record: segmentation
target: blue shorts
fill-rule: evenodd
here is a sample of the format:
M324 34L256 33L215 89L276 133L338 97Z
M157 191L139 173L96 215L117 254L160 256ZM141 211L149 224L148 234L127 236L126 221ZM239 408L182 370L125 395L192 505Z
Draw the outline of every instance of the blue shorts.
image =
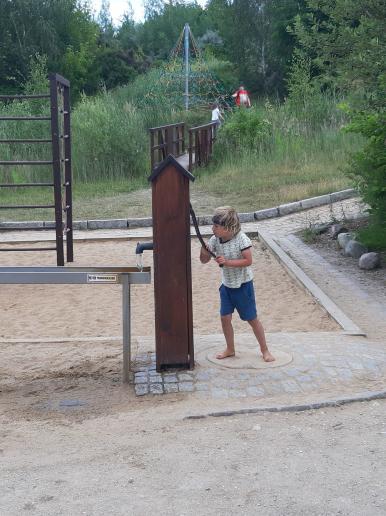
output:
M257 316L255 297L253 284L252 280L243 284L238 288L229 288L222 284L219 290L221 303L220 310L221 317L232 314L235 308L236 309L242 321L249 321L254 320Z

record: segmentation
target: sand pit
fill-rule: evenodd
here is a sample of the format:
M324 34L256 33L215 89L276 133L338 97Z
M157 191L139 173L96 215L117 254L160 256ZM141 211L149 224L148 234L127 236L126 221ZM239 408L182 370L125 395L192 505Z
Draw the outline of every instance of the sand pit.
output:
M121 336L121 287L113 285L2 285L0 296L0 339L48 339ZM265 329L270 332L287 331L333 331L338 327L312 298L302 291L290 278L282 267L270 253L262 248L258 242L254 242L254 268L256 296L259 312ZM194 312L194 331L199 334L218 333L221 329L218 313L220 274L218 266L213 262L204 266L198 261L199 243L192 241L193 304ZM122 266L135 265L135 242L118 240L75 243L75 266L101 266L106 265ZM132 285L132 336L154 335L154 306L152 285ZM53 253L9 253L1 255L1 265L53 265ZM247 326L235 317L235 331L245 331ZM152 252L144 252L144 265L152 265Z
M133 402L134 395L130 387L121 383L122 358L121 287L113 285L0 285L0 387L2 411L12 418L17 417L68 417L69 410L74 418L77 413L89 416L114 411ZM271 254L255 241L253 250L256 297L261 318L267 332L334 331L340 329L312 298L300 289ZM194 325L194 335L207 335L221 332L218 310L218 290L220 282L220 271L215 262L203 266L198 259L200 246L195 239L192 243L192 258ZM75 266L98 266L109 265L120 266L135 265L135 242L119 240L75 243ZM137 337L144 336L153 343L154 319L153 285L132 285L132 328L133 356L136 354ZM53 265L53 253L1 254L1 266ZM248 332L250 327L234 316L236 334ZM152 252L144 252L144 265L152 265ZM80 405L65 406L68 398L73 404L79 400Z

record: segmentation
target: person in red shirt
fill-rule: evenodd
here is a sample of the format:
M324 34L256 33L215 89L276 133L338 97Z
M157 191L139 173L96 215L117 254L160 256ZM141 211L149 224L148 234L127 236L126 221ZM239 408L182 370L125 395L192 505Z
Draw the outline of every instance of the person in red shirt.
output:
M243 85L240 85L239 89L231 96L235 99L236 106L251 107L251 104L248 91L245 89Z

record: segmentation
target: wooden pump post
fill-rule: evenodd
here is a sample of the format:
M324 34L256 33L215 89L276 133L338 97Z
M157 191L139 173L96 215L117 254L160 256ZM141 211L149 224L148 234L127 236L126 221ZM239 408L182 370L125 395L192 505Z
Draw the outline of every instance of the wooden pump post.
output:
M194 176L178 163L173 156L169 155L153 172L149 178L152 183L152 201L154 268L155 316L156 351L156 361L157 371L175 367L194 368L192 297L191 260L190 227L190 214L189 183L194 180Z

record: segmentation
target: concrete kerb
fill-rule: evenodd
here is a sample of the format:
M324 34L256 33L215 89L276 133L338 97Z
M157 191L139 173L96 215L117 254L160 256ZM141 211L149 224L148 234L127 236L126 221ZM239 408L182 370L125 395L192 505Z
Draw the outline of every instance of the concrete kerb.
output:
M213 412L205 414L185 416L184 419L202 419L210 417L225 417L246 414L254 414L268 412L299 412L303 411L314 410L331 407L339 407L350 403L371 401L386 398L386 390L381 391L371 392L364 392L354 396L338 398L302 404L284 405L248 408L235 410Z
M366 335L322 290L317 286L279 245L266 230L259 230L259 238L276 257L285 268L291 277L293 277L299 285L317 301L324 309L341 327L344 332L350 335L365 336Z
M257 221L284 216L290 214L352 198L358 195L356 189L348 189L302 200L252 212L240 213L240 221L244 223ZM91 220L82 220L73 222L73 229L78 230L116 229L152 227L152 217L145 217L143 218L113 219ZM0 229L13 229L17 230L36 229L51 229L55 227L54 221L25 221L23 222L0 222ZM197 217L199 225L212 225L212 215L205 215Z

